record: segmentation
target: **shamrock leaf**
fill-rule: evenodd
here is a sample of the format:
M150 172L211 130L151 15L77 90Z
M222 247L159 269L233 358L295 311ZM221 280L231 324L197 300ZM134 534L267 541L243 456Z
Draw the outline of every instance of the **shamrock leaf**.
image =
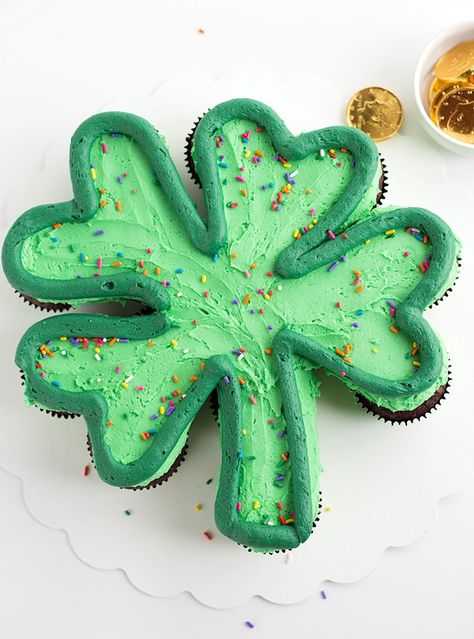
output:
M36 405L85 414L99 474L109 483L122 486L143 485L167 471L181 451L194 416L214 388L218 393L222 461L216 503L216 524L225 535L255 549L270 550L295 547L309 536L319 505L319 450L314 422L318 382L312 371L319 366L374 402L391 410L416 408L447 380L447 359L438 339L422 316L423 310L449 287L455 277L456 241L446 224L425 209L372 210L379 190L380 166L375 147L367 137L353 129L335 127L293 137L270 109L254 101L235 100L212 109L197 127L192 155L202 184L207 213L207 226L200 218L180 180L159 135L144 121L121 113L96 116L80 127L72 140L71 162L75 201L28 211L11 231L4 248L4 262L9 279L20 291L42 300L81 302L87 299L139 299L158 311L146 317L118 318L77 314L50 318L31 327L18 347L17 362L25 373L27 398Z
M207 227L203 222L181 181L162 138L150 124L138 117L121 113L106 113L93 116L79 127L71 141L70 165L74 197L73 201L33 208L18 219L7 236L3 251L4 269L12 285L24 294L43 301L81 303L87 300L136 298L155 308L168 308L169 297L161 285L163 273L181 251L185 256L196 247L201 252L214 257L225 245L232 254L239 253L239 259L231 265L246 270L249 264L261 254L273 269L276 257L293 239L294 234L314 226L314 232L302 238L302 246L316 246L324 236L324 223L335 229L368 213L376 200L381 171L377 153L369 138L357 130L338 126L293 137L269 107L250 100L235 100L218 106L206 115L196 132L196 164L202 177L207 214ZM242 141L242 127L252 126L252 120L260 123L259 132L249 132L249 139L260 147L254 156ZM224 158L217 131L225 133L234 150ZM335 154L329 147L345 144L344 153ZM242 161L249 165L244 176ZM298 185L292 176L299 172ZM268 182L261 182L264 173Z

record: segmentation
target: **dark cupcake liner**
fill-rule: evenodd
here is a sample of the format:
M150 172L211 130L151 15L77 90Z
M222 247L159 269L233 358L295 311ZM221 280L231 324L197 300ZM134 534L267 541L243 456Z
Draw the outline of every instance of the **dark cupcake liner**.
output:
M54 417L62 418L67 419L72 419L76 417L81 416L79 414L71 413L64 411L59 411L47 409L38 405L33 404L35 408L45 413ZM22 370L20 368L20 377L22 386L26 385L25 384L26 378Z
M202 189L202 185L199 176L196 170L194 162L191 154L195 132L200 122L206 113L206 112L201 116L199 116L196 122L194 122L193 126L190 132L186 137L185 150L185 164L190 175L194 183L198 185Z
M216 389L214 389L211 393L209 397L209 403L210 409L215 419L219 426L220 428L220 425L218 421L218 394Z
M180 466L186 458L188 449L188 443L186 443L168 471L159 477L154 479L146 485L140 486L131 486L119 487L122 489L137 491L154 488L161 485L169 480L172 475L176 474ZM88 434L86 445L93 464L95 465L92 447L90 439Z
M54 417L68 419L73 419L80 416L79 414L71 413L63 411L57 411L43 408L39 406L35 405L34 406L42 412L44 412L49 415Z
M386 194L388 190L388 172L385 159L379 154L379 158L382 171L379 180L379 192L376 197L376 201L373 207L373 209L381 204L385 198Z
M73 307L67 303L57 303L40 301L33 297L24 294L15 289L15 291L24 302L30 305L43 311L51 312L62 312L70 309Z
M432 411L437 409L441 402L446 399L452 382L451 369L451 365L448 368L448 378L446 383L440 386L434 394L417 407L411 410L401 411L392 411L369 400L362 393L356 393L357 402L361 405L370 413L386 422L394 424L406 424L414 422L415 420L419 421L423 417L427 417Z
M261 554L270 555L282 553L291 552L294 548L280 549L276 549L273 551L256 551L246 545L235 542L240 546L245 549L249 552L254 552L257 554ZM312 524L311 536L312 535L320 519L321 512L322 508L322 494L319 490L319 499L318 510L317 515Z
M69 310L73 308L69 303L57 303L40 301L35 298L25 295L17 290L14 290L24 302L42 311L58 313ZM133 314L139 316L152 314L156 310L148 306L144 306ZM107 303L107 300L103 301Z
M458 280L459 276L459 271L458 273L455 279L449 288L436 300L431 304L427 307L430 309L438 305L447 298L452 291ZM457 257L456 260L458 268L460 271L462 264L462 257Z
M154 313L155 311L155 309L149 306L145 306L139 310L135 315L138 316L146 316Z

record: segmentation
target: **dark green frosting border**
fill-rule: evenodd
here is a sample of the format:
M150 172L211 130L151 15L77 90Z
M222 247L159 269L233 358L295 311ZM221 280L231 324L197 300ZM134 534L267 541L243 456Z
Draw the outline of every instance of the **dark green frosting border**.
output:
M433 250L431 267L415 290L397 309L397 326L419 344L423 365L409 380L389 381L345 364L341 359L316 343L289 329L283 329L274 339L274 355L277 359L291 455L295 518L295 526L265 526L240 520L235 508L238 497L238 455L240 438L241 392L232 363L226 356L217 354L208 360L203 374L164 425L146 453L134 463L125 465L112 458L104 439L107 405L99 392L72 393L53 387L35 373L35 353L40 343L58 336L96 335L147 339L159 336L167 329L166 314L157 312L147 317L115 318L99 315L70 314L46 319L32 326L24 335L18 347L16 361L26 375L27 395L34 402L52 409L80 413L85 415L99 475L110 484L122 486L138 485L157 472L213 389L217 387L220 407L222 463L215 508L216 525L228 537L252 547L274 549L295 547L309 536L312 526L312 496L304 425L292 359L301 355L336 375L346 371L344 380L359 388L388 397L407 397L432 387L441 372L444 355L437 337L422 316L423 311L445 284L456 256L454 237L447 224L427 210L410 208L391 211L351 227L347 239L327 240L327 228L336 232L355 209L372 181L378 166L377 149L366 135L355 129L335 127L293 136L270 108L255 101L240 99L220 104L206 114L197 128L195 138L195 156L208 214L208 226L203 222L185 189L161 137L151 125L137 116L121 113L106 113L94 116L82 124L72 138L70 163L74 200L64 203L35 207L19 218L7 235L2 256L5 273L13 286L26 295L51 300L114 298L138 299L160 311L165 311L171 302L167 293L155 280L133 273L97 278L57 281L37 277L25 271L21 263L22 244L28 236L56 222L85 221L92 217L98 205L98 197L90 177L89 158L91 143L103 133L121 132L134 138L144 149L181 221L199 251L212 255L224 246L226 241L226 223L218 172L211 152L217 130L226 122L235 118L250 119L265 127L277 151L289 160L302 158L323 148L344 146L350 149L356 162L349 186L327 215L326 222L280 254L275 268L285 277L299 277L331 261L372 236L397 226L421 225L430 238ZM223 376L229 376L230 384L223 383Z
M373 178L378 166L378 153L370 138L360 131L346 127L333 127L293 136L273 110L259 102L246 99L238 99L223 103L210 110L200 122L195 135L196 161L201 180L208 218L206 226L185 188L160 134L145 120L132 114L117 112L108 112L95 115L82 123L72 137L70 149L70 172L74 197L71 201L35 207L26 212L14 223L6 237L2 253L3 269L12 286L25 295L47 301L116 298L137 299L156 309L169 308L169 294L153 279L136 273L116 274L103 278L88 278L56 280L35 276L24 269L21 260L22 244L27 237L55 223L88 221L98 209L99 197L90 175L89 160L92 143L102 134L119 132L134 138L142 148L177 214L177 218L183 224L196 248L202 253L213 255L225 246L227 231L224 205L218 169L212 152L216 131L225 123L236 118L246 118L259 123L267 132L276 150L287 159L301 159L324 148L342 146L350 148L356 163L349 186L327 215L328 228L337 228L356 208ZM324 230L316 227L299 242L304 247L316 247L324 238Z

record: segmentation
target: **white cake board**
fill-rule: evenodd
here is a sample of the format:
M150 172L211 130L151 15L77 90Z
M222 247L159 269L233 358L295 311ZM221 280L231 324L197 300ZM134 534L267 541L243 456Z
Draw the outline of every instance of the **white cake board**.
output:
M424 206L443 216L465 244L461 277L447 300L426 314L435 329L443 336L452 360L453 380L448 400L421 422L406 426L391 426L366 413L340 384L323 377L318 418L322 460L325 470L322 480L323 512L315 532L304 546L289 553L270 556L247 552L215 531L213 515L215 481L207 486L206 481L217 476L220 456L216 423L206 408L191 431L189 455L176 476L157 490L134 492L113 488L101 482L93 469L87 478L83 476L83 467L90 462L85 444L86 431L83 419L59 420L24 405L18 371L13 362L16 343L26 327L46 315L22 302L2 278L0 287L2 383L0 389L0 466L23 479L25 503L33 517L48 526L64 529L77 556L96 568L123 569L136 588L161 597L187 590L207 606L234 607L256 594L277 603L296 603L318 590L324 580L347 582L361 579L374 568L386 547L407 545L422 536L435 520L437 500L461 489L474 473L474 430L471 425L472 366L470 341L472 310L474 201L444 154L417 128L410 104L401 134L379 146L388 166L390 187L385 203ZM104 109L130 110L149 119L165 135L179 169L185 175L183 152L184 140L196 118L217 102L234 97L255 97L273 106L294 133L343 122L345 96L315 77L293 77L287 81L251 72L223 76L218 81L183 75L163 84L153 96L114 101ZM2 231L22 212L35 204L62 200L71 196L68 172L68 139L50 149L42 173L28 176L10 198ZM215 533L211 542L202 535L205 529ZM201 513L193 510L196 503L204 505ZM186 182L199 198L187 175Z

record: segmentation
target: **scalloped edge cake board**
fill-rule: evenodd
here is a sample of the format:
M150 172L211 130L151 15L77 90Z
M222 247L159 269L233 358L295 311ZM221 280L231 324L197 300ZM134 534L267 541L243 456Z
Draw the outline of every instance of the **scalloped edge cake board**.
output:
M453 381L447 401L425 419L407 426L391 426L366 413L347 390L324 375L318 402L321 457L324 468L322 516L312 537L301 547L289 553L267 556L247 552L216 532L213 516L215 480L220 458L218 434L214 419L207 408L200 414L197 427L191 430L188 457L172 480L156 490L133 492L113 488L100 481L93 469L86 479L82 468L90 462L86 448L86 431L82 417L74 420L55 419L24 405L18 371L13 363L15 345L27 326L47 315L24 304L2 278L0 292L3 335L1 346L3 368L0 466L23 479L24 500L32 516L47 526L64 529L77 556L92 567L124 570L133 585L147 593L166 597L187 590L202 603L219 608L238 606L256 594L276 603L296 603L316 592L324 579L351 583L372 571L386 547L406 545L421 537L433 523L438 499L461 489L472 476L474 434L468 420L472 376L466 337L470 332L473 232L472 199L439 152L415 125L415 116L409 110L401 134L378 146L388 165L389 189L384 204L423 206L443 216L463 242L463 264L458 282L447 299L425 314L443 338L450 354ZM201 77L181 75L161 85L152 96L110 102L105 109L129 110L147 118L165 135L178 168L184 176L184 139L195 121L207 108L229 97L254 97L270 104L294 133L341 122L346 97L316 77L305 77L283 81L257 72L228 74L215 81ZM18 215L32 205L72 196L68 173L68 140L62 140L49 150L43 172L26 177L21 187L12 193L2 225L4 231ZM317 97L330 90L334 106ZM199 198L197 189L186 175L186 185ZM210 543L202 534L206 529L216 534ZM204 504L200 513L193 510L197 502Z

